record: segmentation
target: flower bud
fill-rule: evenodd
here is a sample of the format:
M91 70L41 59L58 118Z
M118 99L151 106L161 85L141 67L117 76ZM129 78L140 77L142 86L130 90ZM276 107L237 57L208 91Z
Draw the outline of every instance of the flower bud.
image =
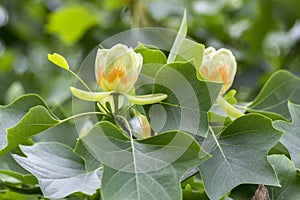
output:
M216 51L213 47L209 47L204 50L204 52L202 64L200 67L200 72L203 78L210 81L214 82L223 83L223 86L220 92L220 94L222 94L226 92L231 86L233 82L236 72L237 64L235 58L230 50L222 48Z
M132 118L129 123L132 129L134 135L138 138L147 138L151 136L151 128L149 123L146 117L147 116L145 116L141 114L138 114Z
M143 61L141 54L135 53L131 47L129 49L126 45L118 44L109 49L98 49L97 54L95 61L95 74L98 85L105 91L112 91L128 93L133 88L136 81L141 70L142 65Z

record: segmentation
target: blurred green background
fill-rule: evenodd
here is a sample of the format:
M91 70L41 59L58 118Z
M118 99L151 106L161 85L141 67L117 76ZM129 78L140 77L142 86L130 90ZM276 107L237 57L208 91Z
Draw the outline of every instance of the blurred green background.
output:
M72 69L76 71L85 57L98 43L115 34L134 27L164 27L177 30L180 24L184 9L187 9L188 17L188 36L201 43L218 48L224 47L233 51L238 61L238 73L233 88L238 90L237 97L244 101L251 101L267 79L273 72L279 69L287 69L300 76L300 11L300 0L188 0L184 1L178 0L94 0L87 1L79 0L0 0L0 105L6 104L10 102L16 97L24 93L38 93L52 106L59 104L67 104L70 99L70 93L68 87L73 83L73 78L65 71L55 67L47 58L48 53L58 52L66 57Z

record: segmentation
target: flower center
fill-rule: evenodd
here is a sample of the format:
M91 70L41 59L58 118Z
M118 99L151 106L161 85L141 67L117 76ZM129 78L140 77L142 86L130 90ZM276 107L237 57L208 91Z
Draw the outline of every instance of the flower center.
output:
M113 69L107 74L109 75L104 74L104 78L109 82L111 83L115 81L115 80L124 76L125 72L125 70L119 67L113 67Z

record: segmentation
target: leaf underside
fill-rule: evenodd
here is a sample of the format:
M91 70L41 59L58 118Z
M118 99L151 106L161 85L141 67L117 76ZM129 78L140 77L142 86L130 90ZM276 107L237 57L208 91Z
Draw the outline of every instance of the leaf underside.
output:
M22 151L27 157L22 157L18 155L13 155L14 159L25 169L32 173L38 180L42 191L46 198L63 198L68 195L75 192L82 192L88 194L93 194L100 186L100 181L101 171L97 170L88 173L85 168L84 161L76 154L75 154L71 148L63 144L52 142L45 143L37 143L32 146L22 146L20 147Z

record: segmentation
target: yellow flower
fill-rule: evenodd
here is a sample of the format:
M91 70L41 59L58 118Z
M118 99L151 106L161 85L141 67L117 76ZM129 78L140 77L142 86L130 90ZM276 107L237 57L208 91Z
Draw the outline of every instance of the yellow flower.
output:
M237 64L235 58L230 50L222 48L216 51L213 47L209 47L204 50L204 52L202 64L200 67L200 72L204 79L214 82L224 83L220 93L221 94L225 93L231 86L233 82L236 72Z
M110 104L111 111L114 113L121 109L126 108L125 106L134 105L140 105L153 104L162 101L167 98L167 95L162 93L139 95L134 95L134 85L137 80L143 64L143 56L139 53L135 53L131 47L130 48L122 44L118 44L109 49L98 49L95 61L95 75L97 83L104 91L98 92L93 92L76 74L76 76L86 87L89 91L82 90L74 87L70 87L72 94L76 97L85 101L98 102L98 106L101 112L105 113L107 110L106 104ZM60 66L64 68L66 66ZM61 59L58 57L60 62ZM50 57L52 59L51 54Z
M109 49L98 49L96 58L95 63L95 74L98 85L105 91L112 91L128 93L133 88L136 81L141 70L142 65L143 61L141 54L135 53L131 47L129 48L122 44L118 44Z

